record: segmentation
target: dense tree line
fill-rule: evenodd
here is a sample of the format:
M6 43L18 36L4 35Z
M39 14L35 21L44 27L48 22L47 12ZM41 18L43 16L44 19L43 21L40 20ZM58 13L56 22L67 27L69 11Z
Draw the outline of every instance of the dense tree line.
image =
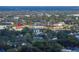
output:
M25 52L23 51L29 52L27 51L31 52L35 51L36 52L40 51L38 52L52 52L50 51L54 52L58 51L59 53L61 50L61 49L69 47L76 47L74 46L79 47L79 41L77 40L75 40L77 39L73 36L67 34L71 33L71 31L65 31L67 30L63 31L58 31L44 30L44 33L46 33L46 38L45 39L41 41L42 40L38 41L33 39L33 35L34 35L32 30L28 28L23 28L25 29L21 31L7 30L9 29L0 30L0 51L2 47L3 48L4 48L5 51L15 51L19 52L20 51ZM56 37L57 37L57 40L51 40Z

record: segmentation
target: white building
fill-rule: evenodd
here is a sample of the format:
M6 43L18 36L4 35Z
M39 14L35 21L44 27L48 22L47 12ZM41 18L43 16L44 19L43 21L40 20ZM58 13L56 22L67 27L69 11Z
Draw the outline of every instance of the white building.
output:
M30 15L25 15L26 17L30 17Z
M19 16L15 16L14 19L19 19Z
M0 30L7 28L7 25L0 25Z
M53 24L53 26L62 26L66 24L64 22L61 22Z

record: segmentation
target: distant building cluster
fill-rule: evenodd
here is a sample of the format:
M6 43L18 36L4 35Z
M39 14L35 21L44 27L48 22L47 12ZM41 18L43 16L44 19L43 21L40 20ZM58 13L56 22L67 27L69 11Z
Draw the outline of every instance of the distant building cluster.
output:
M56 30L59 30L60 28L60 30L65 28L65 30L67 26L68 28L72 26L74 24L75 24L72 18L72 15L74 19L74 16L77 21L79 18L79 14L68 14L65 16L67 17L62 20L64 21L55 21L56 18L57 19L59 19L61 16L63 18L60 13L61 13L61 11L58 15L56 12L56 15L53 11L53 13L49 12L36 12L38 11L34 12L36 11L29 12L25 12L21 11L23 12L15 12L17 13L13 12L4 12L4 15L3 12L1 16L0 14L0 30L4 29L8 29L7 28L11 30L21 31L22 30L26 27L33 28L40 28L41 29L46 28L44 29L48 28ZM78 26L74 26L77 27L78 29ZM53 22L52 19L53 20L54 20ZM51 20L50 19L51 17ZM55 18L53 19L52 18Z

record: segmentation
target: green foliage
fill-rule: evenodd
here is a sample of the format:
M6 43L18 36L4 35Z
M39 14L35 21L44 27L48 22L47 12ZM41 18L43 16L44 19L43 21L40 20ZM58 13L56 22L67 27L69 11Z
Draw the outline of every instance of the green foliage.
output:
M62 51L60 50L64 47L63 46L56 42L52 42L45 41L41 42L34 42L33 45L34 46L40 49L40 50L44 52L45 51L49 52L53 52Z

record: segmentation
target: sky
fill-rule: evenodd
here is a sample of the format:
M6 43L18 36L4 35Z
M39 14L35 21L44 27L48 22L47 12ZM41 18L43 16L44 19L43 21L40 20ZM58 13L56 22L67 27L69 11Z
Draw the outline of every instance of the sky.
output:
M79 0L0 0L0 6L6 6L4 5L9 6L53 6L51 5L56 6L70 6L68 5L73 6L71 5L78 6L79 4Z

